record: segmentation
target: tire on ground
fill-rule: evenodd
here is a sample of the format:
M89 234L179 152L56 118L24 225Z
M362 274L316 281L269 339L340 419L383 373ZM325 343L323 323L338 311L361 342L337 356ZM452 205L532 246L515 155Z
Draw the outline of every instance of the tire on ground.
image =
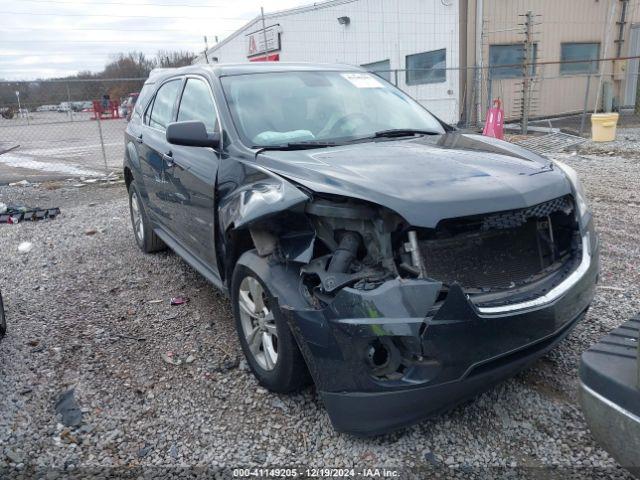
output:
M148 217L146 213L144 204L140 195L135 181L132 181L128 187L130 213L131 221L135 240L140 249L146 253L152 253L166 249L166 245L154 232ZM134 213L135 199L137 199L141 234L136 231L137 220Z
M269 287L258 274L243 264L238 264L234 271L231 284L231 295L234 318L241 346L251 370L262 386L274 392L285 393L298 390L311 383L311 378L305 362L286 320L280 310ZM253 277L261 285L265 295L265 304L273 315L275 321L277 342L277 359L272 369L268 370L263 367L251 351L242 325L240 301L240 287L245 277ZM263 351L265 346L260 347Z

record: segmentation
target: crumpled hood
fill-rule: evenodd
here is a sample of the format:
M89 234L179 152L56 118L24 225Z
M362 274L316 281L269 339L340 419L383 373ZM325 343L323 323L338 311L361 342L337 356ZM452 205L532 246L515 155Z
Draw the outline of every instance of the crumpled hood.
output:
M414 226L432 228L442 219L528 207L572 192L571 187L563 172L554 168L549 160L515 145L482 136L454 133L440 136L364 143L321 149L286 151L265 151L257 156L258 163L271 171L301 184L314 191L363 199L393 210Z

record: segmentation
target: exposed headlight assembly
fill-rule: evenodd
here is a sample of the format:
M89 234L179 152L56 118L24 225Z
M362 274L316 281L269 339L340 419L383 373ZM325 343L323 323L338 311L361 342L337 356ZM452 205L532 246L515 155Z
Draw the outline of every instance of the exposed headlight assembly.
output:
M555 165L562 170L571 184L579 215L581 226L584 227L588 222L591 212L586 200L586 196L584 190L576 172L573 168L560 161L554 160Z

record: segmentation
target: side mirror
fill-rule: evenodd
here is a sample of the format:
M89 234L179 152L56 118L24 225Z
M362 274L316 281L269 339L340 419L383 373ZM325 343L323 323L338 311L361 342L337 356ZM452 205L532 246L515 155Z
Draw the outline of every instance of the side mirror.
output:
M166 130L166 138L169 143L176 145L199 147L206 147L217 148L220 144L220 133L208 134L204 123L200 121L182 121L180 122L173 122L168 124Z

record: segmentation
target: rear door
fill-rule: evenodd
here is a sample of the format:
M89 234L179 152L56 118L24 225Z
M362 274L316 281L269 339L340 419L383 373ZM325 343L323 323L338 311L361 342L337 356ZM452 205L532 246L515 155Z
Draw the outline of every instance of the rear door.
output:
M166 207L166 203L163 199L166 195L166 180L165 176L166 166L165 154L171 151L165 135L166 125L174 119L177 100L180 92L183 78L169 79L160 86L145 112L143 129L137 140L140 146L140 154L142 158L141 167L145 187L148 196L147 201L148 210L155 221L169 228L171 223L169 212Z
M214 269L216 265L215 258L214 192L216 176L220 159L219 152L211 148L171 145L172 165L166 169L165 176L170 192L168 199L174 220L179 227L176 234L179 239L191 252ZM177 112L177 121L197 120L204 123L208 133L220 132L217 110L211 88L207 80L199 76L188 76L184 85Z

